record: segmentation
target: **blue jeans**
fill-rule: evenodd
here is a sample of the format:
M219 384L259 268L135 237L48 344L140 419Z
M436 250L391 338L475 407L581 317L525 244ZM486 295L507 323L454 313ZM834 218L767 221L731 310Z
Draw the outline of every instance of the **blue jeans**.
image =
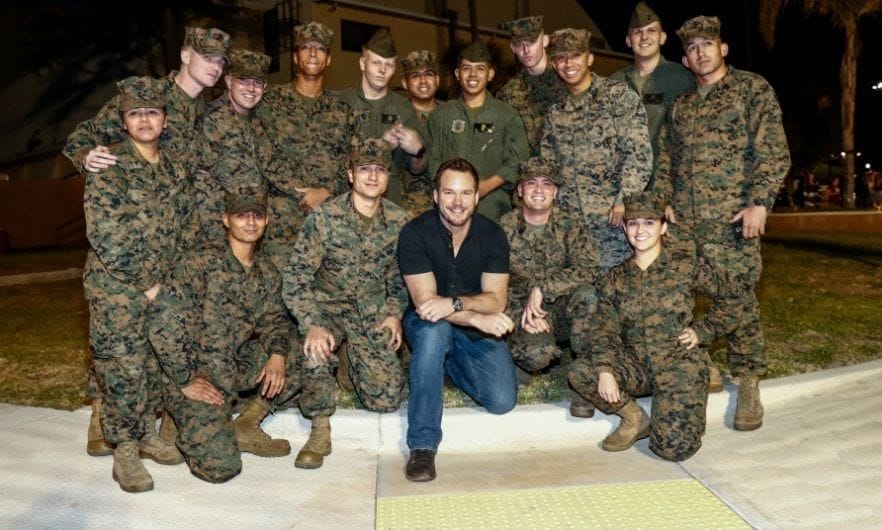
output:
M491 413L502 414L511 410L516 404L517 392L517 378L511 354L505 341L491 338L484 338L473 341L460 329L443 320L435 323L422 320L412 308L404 314L403 328L412 349L409 373L410 396L408 406L408 420L407 443L410 450L425 449L436 451L441 440L442 390L445 372L456 386L464 391L477 403Z

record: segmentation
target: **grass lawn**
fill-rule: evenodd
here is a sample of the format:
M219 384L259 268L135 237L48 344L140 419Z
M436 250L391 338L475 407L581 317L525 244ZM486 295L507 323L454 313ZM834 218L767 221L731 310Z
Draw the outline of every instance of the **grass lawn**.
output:
M882 237L866 234L817 234L773 233L763 242L764 270L759 292L770 378L858 363L882 357L882 241ZM85 398L85 383L89 365L88 342L88 314L79 279L57 282L0 288L0 402L70 409L80 407ZM520 392L519 403L530 403L566 400L569 394L565 381L566 370L570 361L568 356ZM450 406L467 405L472 402L456 389L446 388L444 401ZM725 375L727 371L724 345L716 344L710 353ZM34 266L45 266L47 253L35 253L39 263L32 265L26 259L16 258L18 270L34 270ZM338 390L338 402L341 407L357 407L353 394ZM52 257L53 263L70 263L77 258L75 253L62 251ZM7 255L0 258L0 272L11 270Z

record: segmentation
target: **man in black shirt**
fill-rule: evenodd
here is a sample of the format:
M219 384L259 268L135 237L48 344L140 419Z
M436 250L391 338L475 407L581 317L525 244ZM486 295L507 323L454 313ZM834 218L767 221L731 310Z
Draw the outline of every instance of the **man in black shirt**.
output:
M398 244L398 262L412 302L403 319L404 330L412 349L409 377L410 388L407 441L410 452L405 474L410 481L432 481L435 477L434 457L441 439L442 389L445 372L453 383L491 413L502 414L512 409L516 403L517 381L510 351L502 337L514 329L514 323L504 312L507 300L509 247L505 234L497 224L474 212L479 200L477 170L465 159L454 159L442 164L437 171L434 198L437 207L422 214L403 227Z

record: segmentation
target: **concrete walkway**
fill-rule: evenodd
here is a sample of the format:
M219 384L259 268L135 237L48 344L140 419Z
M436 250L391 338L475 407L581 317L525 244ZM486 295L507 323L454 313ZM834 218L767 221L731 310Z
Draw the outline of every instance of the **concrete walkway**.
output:
M882 522L882 360L855 366L763 382L761 389L766 409L765 424L760 430L744 434L730 429L736 388L711 396L708 406L708 425L702 448L690 461L680 464L662 461L649 452L645 440L621 454L600 451L599 443L617 421L600 414L588 421L569 417L564 404L523 406L504 416L492 416L474 409L447 410L443 422L445 436L437 462L440 477L433 483L413 484L403 479L405 415L341 411L333 417L334 452L319 471L296 470L292 457L267 460L244 454L243 473L228 484L212 485L193 478L184 465L169 468L146 461L157 487L151 492L135 495L122 492L110 478L111 457L91 458L83 451L89 410L68 411L0 405L0 528L148 528L221 526L239 528L373 528L377 498L389 497L638 482L687 478L697 479L755 528L880 528ZM265 422L267 432L290 439L295 450L306 440L309 425L294 411L284 411Z

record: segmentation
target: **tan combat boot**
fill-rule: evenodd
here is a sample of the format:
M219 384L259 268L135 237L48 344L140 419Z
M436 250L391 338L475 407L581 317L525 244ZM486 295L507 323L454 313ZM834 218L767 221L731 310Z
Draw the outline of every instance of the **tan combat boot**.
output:
M126 441L117 445L113 453L114 459L113 470L112 474L113 478L120 486L123 491L135 493L149 491L153 489L153 481L151 476L141 462L138 456L138 443L134 441Z
M609 451L622 451L632 447L636 441L645 438L649 436L650 426L650 419L639 405L632 399L616 413L622 418L616 430L603 440L602 445L603 449Z
M176 444L178 436L178 431L175 423L169 412L163 410L159 431L159 437L164 441L172 445Z
M310 436L298 454L295 461L295 467L307 469L315 469L322 466L324 456L330 455L332 450L331 445L329 416L314 416L311 420L312 424Z
M721 375L719 370L712 362L709 366L709 370L708 393L716 393L724 391L724 386Z
M101 425L100 415L102 402L101 398L93 398L91 405L91 415L87 435L87 453L91 456L108 456L113 454L114 448L106 443L104 437Z
M234 422L235 433L240 451L254 454L263 457L282 457L290 454L291 450L290 443L284 439L274 439L260 428L261 423L269 411L269 404L260 397L256 397L249 402L243 411Z
M166 465L176 465L182 463L184 460L182 453L178 450L175 444L170 444L164 440L156 432L147 432L138 443L138 454L140 458L148 458L159 464Z
M756 430L762 426L764 409L761 403L758 385L759 381L756 375L745 374L740 377L739 387L736 410L734 420L734 429L744 431Z
M590 401L586 399L576 392L574 390L571 394L570 414L574 417L585 418L590 418L594 416L595 412L595 405Z

